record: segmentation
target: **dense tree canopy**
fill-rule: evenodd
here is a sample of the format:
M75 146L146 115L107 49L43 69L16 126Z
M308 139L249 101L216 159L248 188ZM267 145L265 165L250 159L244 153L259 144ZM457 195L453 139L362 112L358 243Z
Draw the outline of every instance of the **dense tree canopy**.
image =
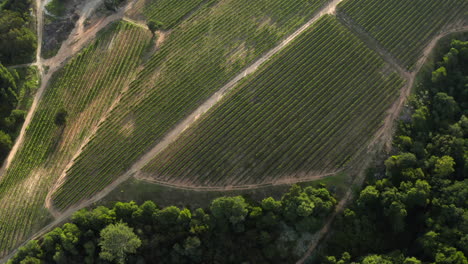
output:
M1 4L0 5L0 63L7 64L6 65L27 63L32 61L37 47L37 38L35 34L32 30L32 26L30 14L30 10L31 2L28 0L8 0Z
M17 131L24 120L25 112L17 109L16 108L18 101L18 87L17 82L19 81L19 77L15 70L9 70L0 63L0 161L2 161L8 154L12 146Z
M231 197L223 197L213 200L206 212L201 208L194 210L172 206L160 208L150 200L138 206L135 202L122 203L118 202L111 209L101 206L91 210L81 210L72 215L72 222L50 232L38 241L33 241L20 251L9 263L22 263L31 259L47 263L125 263L179 263L283 263L292 262L304 254L304 248L299 245L299 241L310 241L312 233L316 231L334 208L336 201L326 189L294 186L279 200L270 197L258 202L249 202L241 196ZM25 248L35 248L29 253L25 253Z

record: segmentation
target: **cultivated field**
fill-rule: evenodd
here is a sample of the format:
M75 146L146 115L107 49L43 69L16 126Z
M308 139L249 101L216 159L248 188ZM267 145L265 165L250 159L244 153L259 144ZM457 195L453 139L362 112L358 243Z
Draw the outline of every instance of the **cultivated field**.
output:
M85 49L57 73L47 89L34 117L27 130L24 142L7 171L3 176L0 185L0 243L0 255L13 248L40 226L44 225L50 216L44 206L44 202L47 194L75 154L87 140L110 109L112 105L116 103L129 82L142 54L149 42L152 34L148 31L124 22L120 22L113 25L98 37L96 41ZM66 121L64 125L56 118L59 111L66 112Z
M443 30L454 26L454 24L466 23L468 18L468 1L464 0L452 0L448 1L432 0L395 0L387 1L365 0L345 0L338 7L338 13L351 19L361 27L399 60L404 67L411 70L414 65L421 55L423 50L432 38Z
M146 1L143 10L144 17L148 20L155 20L162 23L163 29L168 29L172 28L177 24L183 20L186 16L193 12L203 3L207 5L211 3L215 3L217 0L186 0L182 1L178 0L155 0L151 1Z
M53 196L54 205L59 209L63 209L99 191L125 172L145 153L161 140L168 131L232 78L243 68L277 44L286 35L292 32L309 18L325 1L304 2L300 1L265 0L260 1L240 0L224 0L208 7L201 8L192 17L175 28L162 46L144 67L121 101L121 107L116 108L69 170L65 182Z
M189 130L176 142L144 168L144 172L160 181L185 185L210 186L243 185L277 181L286 178L291 180L329 173L341 169L346 163L374 134L382 121L385 112L396 98L403 81L380 57L331 16L326 16L318 22L284 51L229 97L194 128Z

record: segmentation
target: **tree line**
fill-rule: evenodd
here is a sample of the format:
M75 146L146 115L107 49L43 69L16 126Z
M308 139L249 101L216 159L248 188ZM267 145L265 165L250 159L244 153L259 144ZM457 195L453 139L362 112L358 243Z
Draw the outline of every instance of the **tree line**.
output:
M10 65L26 63L32 61L37 47L37 39L35 33L31 30L33 22L30 14L31 0L7 0L0 4L0 164L8 154L12 146L17 133L23 122L26 113L25 111L16 109L20 95L20 83L24 81L16 71L7 69L4 65Z
M92 210L84 209L77 212L71 217L71 222L56 228L38 240L33 240L19 250L9 263L179 263L285 263L290 262L302 256L306 250L313 233L321 227L323 222L334 209L337 202L326 188L320 188L294 186L279 200L270 197L258 202L248 201L241 196L216 198L206 210L200 208L193 210L171 206L162 209L150 200L140 205L133 202L124 203L118 202L111 208L100 206Z

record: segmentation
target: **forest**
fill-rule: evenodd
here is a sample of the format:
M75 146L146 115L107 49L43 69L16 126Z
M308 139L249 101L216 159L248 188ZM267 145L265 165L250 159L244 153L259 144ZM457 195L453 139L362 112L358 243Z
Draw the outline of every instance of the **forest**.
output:
M111 208L100 206L92 210L82 209L72 216L71 222L56 228L39 240L33 240L23 247L8 263L155 263L230 263L286 263L304 254L312 234L320 228L324 219L333 211L337 201L325 188L301 187L295 185L279 200L269 197L258 203L247 200L241 196L216 198L206 210L200 208L193 210L171 206L161 209L154 202L148 201L140 205L133 202L124 203L118 202ZM298 245L297 240L304 240L303 245Z
M5 0L0 6L0 62L4 65L14 65L32 62L37 46L37 39L35 34L32 29L34 28L34 22L30 14L31 0Z
M4 65L13 65L32 62L37 46L37 40L35 34L32 30L32 19L30 15L30 10L31 2L28 0L7 0L0 4L0 163L7 156L12 146L19 129L24 120L26 112L17 108L20 97L20 86L24 81L15 69L7 69Z

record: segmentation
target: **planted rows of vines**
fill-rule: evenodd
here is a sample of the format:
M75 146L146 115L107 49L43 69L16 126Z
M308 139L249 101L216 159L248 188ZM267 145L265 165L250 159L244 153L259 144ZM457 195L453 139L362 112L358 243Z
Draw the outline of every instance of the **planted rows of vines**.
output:
M147 1L143 9L143 13L147 20L154 20L162 23L163 30L164 29L174 28L173 27L184 19L184 17L195 11L203 2L206 2L206 0L186 0L182 1L178 0L153 0L151 1ZM217 1L215 0L210 0L209 3Z
M152 57L122 100L122 106L115 110L106 122L100 127L99 131L68 172L67 180L54 195L54 203L57 208L63 209L99 191L128 170L134 162L161 140L168 131L244 68L264 53L278 44L281 39L299 27L327 2L326 0L306 1L263 0L256 1L243 0L226 0L201 8L188 20L176 27L158 52ZM121 128L131 124L134 128L131 133L121 133Z
M145 172L162 181L200 186L218 186L255 184L274 181L285 177L289 179L331 172L341 168L360 147L364 145L377 130L385 112L396 97L403 81L394 71L381 72L387 64L334 18L326 16L265 67L250 81L246 83L198 125L192 129L144 168Z
M74 155L103 117L117 98L138 64L138 59L148 44L151 37L150 32L124 22L120 22L111 26L106 32L102 33L95 42L85 49L56 74L47 89L30 125L27 129L24 142L14 159L10 167L0 182L0 216L0 255L3 255L16 246L49 220L50 216L44 206L44 201L48 192ZM67 114L65 123L57 123L57 115L60 111Z
M411 70L414 65L422 54L423 50L434 35L444 30L445 26L457 26L453 24L466 22L468 18L468 1L464 0L452 0L448 1L432 0L390 0L386 1L364 0L347 0L339 5L338 12L344 14L358 24L369 34L375 39L386 49L396 56L404 66Z

